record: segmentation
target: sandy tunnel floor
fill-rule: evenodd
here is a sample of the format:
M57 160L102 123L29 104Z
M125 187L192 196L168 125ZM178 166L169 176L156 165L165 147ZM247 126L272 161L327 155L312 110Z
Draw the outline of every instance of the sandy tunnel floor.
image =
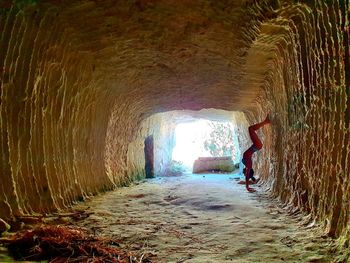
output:
M97 197L77 207L94 213L90 217L78 223L80 227L85 227L100 235L105 235L119 240L122 247L130 250L154 255L152 262L307 262L332 262L332 256L328 253L330 240L326 238L314 227L306 227L301 224L300 217L288 215L272 201L260 190L256 193L247 193L242 185L238 185L234 179L237 175L210 174L188 175L174 178L159 178L145 181L127 188L122 188Z

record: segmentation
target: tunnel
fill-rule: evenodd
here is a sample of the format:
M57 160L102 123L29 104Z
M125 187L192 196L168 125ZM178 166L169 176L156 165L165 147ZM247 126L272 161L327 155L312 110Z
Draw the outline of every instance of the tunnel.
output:
M175 141L174 134L176 125L194 118L231 121L235 123L241 153L251 145L247 130L249 125L261 121L269 114L272 123L259 130L264 147L254 158L254 170L259 173L261 184L266 194L290 212L304 215L321 229L326 237L334 241L340 263L350 259L350 7L349 0L201 0L186 1L159 0L0 0L0 139L1 147L0 200L0 229L4 231L22 218L57 213L103 193L108 194L145 179L166 177Z

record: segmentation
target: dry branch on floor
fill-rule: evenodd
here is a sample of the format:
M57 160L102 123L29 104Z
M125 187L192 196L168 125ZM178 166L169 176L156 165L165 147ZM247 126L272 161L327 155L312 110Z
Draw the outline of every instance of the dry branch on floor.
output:
M89 212L82 210L72 209L66 212L49 214L27 215L20 215L13 218L14 219L7 222L11 227L11 232L15 232L20 231L26 229L31 229L37 226L44 224L48 224L63 225L71 224L78 221L83 220L95 213L93 212Z
M129 252L123 251L115 246L120 246L117 242L106 238L96 237L88 234L80 228L64 226L42 226L31 230L20 232L9 238L0 240L0 242L6 246L13 257L17 260L48 260L55 263L68 262L111 262L115 263L144 262L151 262L145 254L138 256Z

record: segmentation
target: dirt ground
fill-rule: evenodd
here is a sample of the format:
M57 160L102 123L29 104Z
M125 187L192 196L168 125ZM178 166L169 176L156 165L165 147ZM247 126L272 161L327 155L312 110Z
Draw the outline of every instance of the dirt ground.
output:
M189 174L180 177L162 178L151 179L143 182L95 197L90 201L81 204L76 208L83 209L93 213L87 218L78 222L78 226L88 228L96 234L111 237L119 241L122 248L152 256L152 262L244 262L333 262L332 257L329 251L331 247L331 240L323 236L321 230L313 224L306 225L306 219L299 215L290 215L276 202L267 197L259 186L254 186L258 190L255 194L246 192L244 186L237 184L238 174Z

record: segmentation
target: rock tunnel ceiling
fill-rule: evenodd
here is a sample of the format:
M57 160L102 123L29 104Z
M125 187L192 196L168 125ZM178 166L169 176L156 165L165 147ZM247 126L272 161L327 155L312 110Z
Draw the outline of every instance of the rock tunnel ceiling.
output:
M19 214L50 211L68 206L79 199L126 183L134 178L143 176L143 159L135 153L143 151L141 141L152 132L170 129L171 124L151 116L156 113L174 110L196 110L211 108L244 112L250 123L259 120L268 112L273 112L273 126L265 130L265 149L258 157L258 169L274 195L290 205L308 213L323 224L329 235L336 236L345 244L350 232L350 156L350 117L349 0L312 1L201 1L141 0L137 1L39 1L35 4L26 5L4 1L0 2L1 132L1 169L0 218L7 219Z

